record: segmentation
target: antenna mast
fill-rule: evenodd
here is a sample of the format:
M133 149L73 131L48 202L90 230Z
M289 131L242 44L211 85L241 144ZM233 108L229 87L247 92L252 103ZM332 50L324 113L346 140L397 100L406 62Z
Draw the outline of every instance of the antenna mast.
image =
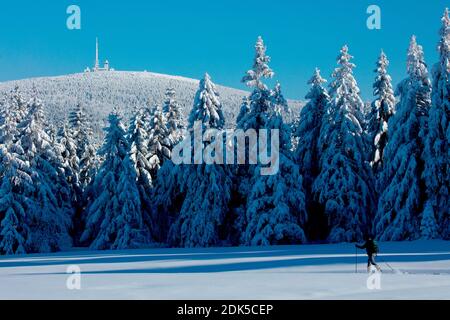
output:
M95 70L98 70L100 66L99 59L99 49L98 38L96 38L96 55L95 66Z

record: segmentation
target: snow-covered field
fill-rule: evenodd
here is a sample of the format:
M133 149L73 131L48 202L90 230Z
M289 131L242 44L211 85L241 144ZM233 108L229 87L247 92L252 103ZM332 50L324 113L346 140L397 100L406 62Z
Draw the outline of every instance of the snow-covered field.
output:
M418 242L380 243L381 253L377 259L383 270L380 280L381 290L371 290L367 289L366 259L361 250L358 256L358 273L355 273L355 247L351 244L288 246L257 248L164 249L132 250L113 252L74 251L67 253L6 257L0 257L0 299L24 298L29 299L450 299L450 243L443 241L420 241ZM68 277L67 268L74 265L81 269L81 290L69 290L66 285Z

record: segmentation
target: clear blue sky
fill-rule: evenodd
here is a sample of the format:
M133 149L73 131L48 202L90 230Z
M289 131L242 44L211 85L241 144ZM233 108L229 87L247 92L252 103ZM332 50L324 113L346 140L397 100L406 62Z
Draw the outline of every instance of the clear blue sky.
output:
M382 47L391 61L390 71L396 84L405 74L405 56L411 34L416 34L419 43L423 45L428 64L433 64L437 60L436 47L441 16L448 0L411 1L403 0L347 0L343 1L327 0L302 1L296 0L149 0L106 1L102 0L50 0L30 1L30 0L3 1L0 5L0 81L42 76L76 73L93 64L95 36L99 36L101 44L101 59L107 58L117 70L150 71L199 78L206 71L210 73L216 83L241 88L240 79L252 63L254 43L258 35L263 36L272 60L271 65L283 87L286 96L290 98L303 98L308 89L306 83L316 66L320 68L327 79L335 66L335 59L342 45L347 43L357 65L355 74L366 100L371 97L374 64ZM72 32L66 28L66 8L71 4L79 5L82 12L82 30ZM382 11L382 29L373 31L366 29L366 10L369 4L378 4Z

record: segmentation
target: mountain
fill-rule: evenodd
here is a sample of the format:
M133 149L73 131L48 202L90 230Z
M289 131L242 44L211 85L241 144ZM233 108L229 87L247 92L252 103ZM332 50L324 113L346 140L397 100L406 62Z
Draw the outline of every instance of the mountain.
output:
M135 72L112 71L108 72L84 73L53 77L34 78L0 83L0 96L18 87L27 99L35 92L40 100L44 103L49 121L59 125L77 103L81 103L90 117L95 136L100 137L108 114L115 108L127 119L135 108L148 104L163 104L165 92L168 87L173 87L176 91L177 98L186 120L192 107L195 93L198 88L199 81L194 79L147 72ZM228 127L232 127L239 112L242 99L248 92L218 85L220 95ZM287 121L291 121L292 117L299 113L301 103L297 101L289 101L292 110L291 114L285 116Z

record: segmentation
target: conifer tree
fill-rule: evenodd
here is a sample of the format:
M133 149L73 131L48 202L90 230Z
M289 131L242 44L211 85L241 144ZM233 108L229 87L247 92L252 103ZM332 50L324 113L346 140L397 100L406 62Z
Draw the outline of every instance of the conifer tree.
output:
M200 82L194 101L194 106L191 112L189 119L189 127L192 128L195 121L202 121L205 126L208 127L220 129L224 128L224 122L225 120L222 112L222 108L221 104L219 100L219 94L214 83L211 80L211 78L208 73L205 73L204 78Z
M115 249L138 248L149 244L151 240L151 235L145 223L142 213L139 192L136 182L136 175L130 155L130 147L126 138L126 134L120 118L117 114L113 113L109 115L109 127L105 128L106 134L103 145L99 152L104 158L93 183L94 193L91 202L86 210L86 227L81 237L81 241L89 244L92 249Z
M371 157L371 164L374 170L375 174L379 173L383 164L383 155L388 139L388 121L394 113L395 99L390 76L387 71L387 67L389 66L389 62L384 52L382 51L376 65L377 67L375 71L377 74L373 87L376 98L371 105L371 111L368 130L369 140L371 147L370 151L373 155Z
M23 150L18 142L17 117L17 109L10 108L6 101L0 105L1 109L0 150L0 175L1 179L0 188L0 254L12 255L13 254L22 254L26 253L26 239L29 231L26 219L26 196L28 191L33 189L30 174L30 169L27 162L23 160Z
M446 9L442 18L442 26L440 30L440 40L438 44L439 62L435 64L432 74L433 78L432 85L432 104L429 112L428 127L428 132L425 138L423 154L424 166L423 178L426 184L427 196L429 200L428 213L429 217L433 211L439 232L444 239L450 239L450 213L449 209L450 205L450 194L449 190L450 182L450 156L449 152L450 130L449 122L450 118L450 25L449 10ZM424 218L427 216L424 212Z
M313 192L318 202L323 206L325 214L328 218L328 224L330 231L327 239L331 242L348 242L361 240L369 228L370 210L374 205L374 201L368 159L366 154L367 144L364 136L362 112L364 105L359 95L360 91L353 75L353 70L355 66L351 61L352 57L348 51L348 47L344 45L337 59L338 66L332 74L333 80L330 85L330 92L331 100L329 104L323 121L319 143L321 147L320 172L313 185Z
M280 109L274 102L272 91L264 84L264 79L272 78L274 73L269 66L270 58L266 53L266 48L260 36L255 45L255 55L253 67L246 74L242 80L248 86L253 89L250 99L250 109L240 121L239 128L244 130L251 129L258 130L262 129L279 131L279 145L274 149L270 147L270 152L274 152L280 170L272 175L261 175L262 164L249 166L240 188L249 193L245 209L245 217L238 217L238 227L242 228L241 242L246 245L264 245L306 242L306 238L302 228L306 222L305 198L298 166L292 160L289 131L281 116Z
M150 155L148 150L149 140L149 134L145 123L146 119L145 114L143 109L138 109L131 119L128 131L128 138L130 146L130 157L136 173L137 181L136 181L139 192L142 212L145 220L151 231L157 226L157 221L151 218L151 210L152 206L151 199L151 194L153 186L153 180L151 174L154 167L149 160Z
M78 160L78 167L77 172L79 179L79 188L83 192L90 183L95 172L96 166L95 151L92 142L92 130L90 127L90 123L84 110L81 104L77 104L75 108L69 113L69 122L68 131L76 145L76 153Z
M26 241L27 252L44 252L57 251L69 248L73 244L69 233L72 210L70 204L68 186L60 163L55 150L48 135L45 130L45 118L41 102L35 97L30 100L28 107L29 112L20 125L20 145L23 151L23 159L29 163L32 188L28 189L26 195L27 199L26 216L29 232Z
M163 111L158 105L149 110L149 132L148 143L149 161L151 168L152 179L156 179L158 171L165 161L171 159L172 148L175 142L167 126Z
M294 138L296 143L296 148L294 152L294 158L299 167L300 173L303 177L303 185L306 195L306 203L309 215L308 224L308 236L314 239L320 239L326 236L326 231L327 223L320 206L314 198L312 190L313 183L320 172L320 156L321 158L319 139L321 135L321 129L327 106L330 100L327 90L323 85L327 81L320 76L320 71L317 67L312 77L307 83L312 86L306 97L310 101L302 108L299 119L293 125Z
M166 91L166 97L163 108L163 114L166 124L168 130L174 145L183 139L181 131L185 127L183 119L178 102L176 100L176 94L175 89L169 87Z
M186 194L179 214L169 231L169 243L176 246L191 247L201 247L219 245L221 240L220 229L224 229L224 223L228 208L230 197L231 184L230 173L225 165L218 163L210 164L203 163L191 165L184 165L181 169L181 188ZM189 129L193 130L196 122L201 122L203 134L212 129L222 129L225 122L218 93L209 75L206 73L199 86L189 120ZM223 135L213 137L213 139L223 139ZM206 141L205 148L210 144Z
M302 176L305 188L310 196L313 182L319 173L319 161L320 157L319 148L319 140L322 123L330 98L326 89L323 85L327 81L320 76L320 70L316 68L314 75L308 82L312 87L306 97L309 101L302 109L297 126L294 128L295 134L299 139L297 148L295 152L295 157L298 162Z
M77 146L75 141L72 137L69 131L64 124L60 129L58 133L57 142L56 148L57 154L60 158L60 161L63 169L64 175L69 187L70 196L71 202L71 206L76 207L81 199L82 190L79 181L79 159L77 155Z
M384 165L380 180L382 192L378 203L378 209L374 223L374 232L380 240L389 241L410 240L420 238L420 213L423 209L425 194L421 177L423 164L421 158L424 146L423 139L426 126L428 111L431 101L431 86L422 48L416 41L413 35L409 46L407 64L408 77L401 82L397 88L396 94L401 98L396 107L396 112L389 122L389 141L384 152Z

